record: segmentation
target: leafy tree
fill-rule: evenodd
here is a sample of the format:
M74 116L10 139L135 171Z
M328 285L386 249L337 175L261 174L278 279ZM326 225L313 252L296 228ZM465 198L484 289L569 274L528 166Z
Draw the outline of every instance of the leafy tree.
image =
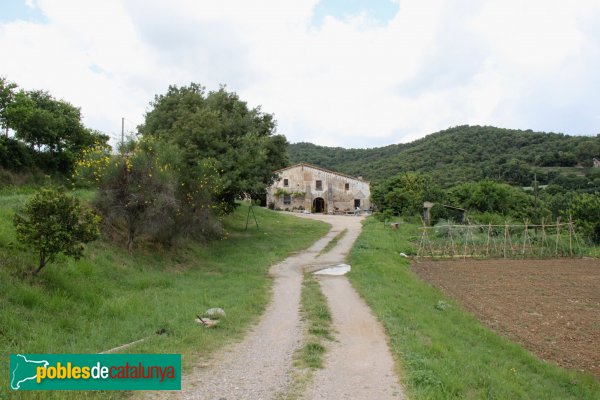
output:
M543 192L541 198L545 207L551 211L553 220L560 217L564 221L572 218L579 231L588 240L596 244L600 244L600 195L597 193L576 193L571 191L559 190L557 185L548 190L550 187Z
M512 216L518 218L531 217L534 204L534 198L523 191L522 189L509 186L509 185L488 180L484 180L476 183L467 183L454 187L449 190L449 195L453 203L459 204L464 208L475 211L501 214L507 216Z
M63 254L78 259L82 257L84 248L83 244L88 243L98 238L99 234L99 217L89 210L81 207L78 200L65 194L63 191L51 189L42 189L33 196L20 211L16 213L13 220L16 230L17 238L23 246L31 247L38 255L39 262L38 267L32 274L37 275L49 262L53 262L58 254Z
M596 138L592 139L586 140L578 144L576 148L576 155L578 162L587 167L591 167L593 163L593 158L600 159L600 138Z
M590 194L586 193L581 193L574 196L571 201L568 209L569 217L572 217L576 224L587 238L593 243L600 244L600 197L599 193Z
M432 182L430 176L414 173L403 173L395 176L373 187L372 192L372 201L382 212L389 211L397 215L412 215L421 212L424 201L439 201L443 199L444 194L439 187Z
M285 137L274 134L276 125L272 115L263 113L259 108L250 108L234 93L229 92L223 87L216 91L206 92L205 88L193 83L186 87L170 86L166 94L157 96L151 105L152 110L146 114L146 121L138 130L146 137L152 137L161 141L177 145L182 155L181 171L198 169L203 170L208 163L217 171L219 191L215 194L217 206L224 212L231 212L235 205L235 199L245 193L256 194L264 192L265 188L274 178L273 171L287 165L286 142Z
M502 181L515 185L525 186L529 184L533 179L534 175L533 173L526 163L517 159L512 159L500 167Z
M17 87L16 83L8 82L5 77L0 77L0 128L5 129L5 136L8 137L8 129L9 127L6 118L5 111L9 104L13 101L14 95L14 91Z
M21 142L12 138L6 137L0 137L0 167L17 172L21 172L33 169L36 165L36 154L31 149Z
M81 115L80 110L67 102L55 99L46 91L25 91L21 90L14 95L4 112L5 123L15 131L15 137L24 142L41 154L38 158L41 167L47 170L57 170L64 173L69 172L76 156L82 149L92 145L97 142L108 142L108 137L97 131L87 129L81 122Z

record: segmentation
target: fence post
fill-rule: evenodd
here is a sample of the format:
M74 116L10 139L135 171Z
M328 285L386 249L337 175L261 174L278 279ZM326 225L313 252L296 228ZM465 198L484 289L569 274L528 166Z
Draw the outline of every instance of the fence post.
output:
M541 249L540 256L543 257L544 257L545 249L545 242L546 238L545 231L545 218L542 218L541 225L542 230L541 235Z
M558 257L558 247L560 231L560 217L557 218L556 231L556 236L555 253L555 257Z
M569 216L569 253L571 257L573 256L572 245L573 224L573 222L571 214Z

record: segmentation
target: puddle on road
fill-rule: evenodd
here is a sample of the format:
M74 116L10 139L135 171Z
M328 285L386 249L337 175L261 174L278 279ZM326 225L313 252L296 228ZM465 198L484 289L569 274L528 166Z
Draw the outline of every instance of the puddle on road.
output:
M313 274L318 275L324 275L337 276L344 275L351 270L351 266L347 264L338 264L338 265L320 270L313 273Z

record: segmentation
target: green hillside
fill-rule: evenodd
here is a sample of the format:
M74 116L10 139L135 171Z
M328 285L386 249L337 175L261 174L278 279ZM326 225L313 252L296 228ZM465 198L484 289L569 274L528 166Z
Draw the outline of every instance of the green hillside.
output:
M600 157L600 136L570 136L562 134L506 129L484 126L458 126L432 134L410 143L367 149L349 149L324 147L308 143L291 144L288 149L291 163L305 162L374 181L380 181L401 172L415 171L429 174L440 185L447 187L466 181L476 181L487 178L528 187L536 175L540 184L555 183L571 189L585 189L593 179L599 179L591 169L592 157Z

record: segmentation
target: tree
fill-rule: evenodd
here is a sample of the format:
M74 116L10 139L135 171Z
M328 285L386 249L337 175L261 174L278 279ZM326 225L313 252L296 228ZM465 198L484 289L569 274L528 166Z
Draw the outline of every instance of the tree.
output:
M8 137L8 129L9 127L6 118L5 111L9 104L13 101L14 95L14 91L17 86L15 83L9 82L4 77L0 77L0 127L5 130L5 136Z
M453 204L456 204L471 211L476 211L484 213L496 213L517 218L531 218L538 219L547 214L546 210L535 204L535 198L519 188L489 180L484 180L476 183L465 183L449 189L448 194Z
M587 194L589 193L577 193L569 192L562 196L557 196L554 205L558 210L560 215L566 220L572 218L578 229L588 241L594 244L600 244L600 197L599 193Z
M276 125L272 115L263 113L259 108L249 108L246 103L240 100L237 94L226 91L224 87L207 93L204 87L193 83L186 87L170 86L166 94L157 96L151 104L152 110L146 114L145 123L138 128L145 137L150 137L177 145L182 155L181 171L197 168L202 169L205 163L213 165L219 176L219 191L215 194L218 205L223 212L231 212L235 205L235 199L245 193L255 194L264 192L265 188L274 178L273 171L287 165L286 147L288 143L283 136L274 134Z
M38 160L41 167L47 170L57 170L63 173L70 172L76 156L81 150L98 142L108 142L108 136L87 128L81 123L81 111L69 103L62 100L57 100L46 91L25 91L21 90L14 95L4 112L5 123L15 131L15 137L27 144L39 154Z
M378 206L379 210L384 212L388 210L395 214L413 215L419 213L422 209L424 201L439 201L443 199L444 195L440 188L433 183L430 177L426 175L409 172L396 175L378 185L374 186L372 193L372 201Z
M600 138L595 139L590 139L580 143L576 148L576 152L577 160L583 165L590 168L593 164L593 158L600 158Z
M20 141L13 138L0 136L0 167L17 172L22 172L34 169L35 167L35 158L36 154L28 147Z
M533 179L533 174L531 170L525 162L516 159L512 159L500 167L502 172L502 180L511 184L524 186L529 184Z
M600 197L598 193L592 194L587 194L583 193L578 195L578 200L572 205L573 216L582 226L584 232L591 241L596 244L600 244Z
M39 264L33 274L37 275L49 262L53 262L60 253L78 260L83 256L84 244L96 240L99 235L99 217L90 210L81 207L78 200L65 194L63 191L51 189L40 189L25 205L22 210L16 213L13 220L18 239L23 246L31 247L38 254Z

